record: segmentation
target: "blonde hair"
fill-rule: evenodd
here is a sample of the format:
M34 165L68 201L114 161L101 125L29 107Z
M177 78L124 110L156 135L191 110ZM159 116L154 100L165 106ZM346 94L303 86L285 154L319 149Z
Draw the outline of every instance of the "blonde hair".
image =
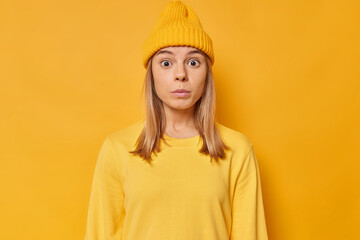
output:
M215 110L216 106L215 88L210 58L205 53L207 68L207 74L202 95L196 103L194 112L195 126L203 142L203 144L199 152L210 156L210 162L213 158L217 161L226 157L226 150L230 149L223 141L215 124ZM152 154L158 155L156 154L161 151L160 146L160 142L161 138L167 145L169 145L165 140L163 135L166 126L165 115L161 99L156 95L152 70L152 56L149 60L143 88L145 87L145 123L143 129L136 142L136 146L135 150L128 152L137 155L138 155L148 162L152 160Z

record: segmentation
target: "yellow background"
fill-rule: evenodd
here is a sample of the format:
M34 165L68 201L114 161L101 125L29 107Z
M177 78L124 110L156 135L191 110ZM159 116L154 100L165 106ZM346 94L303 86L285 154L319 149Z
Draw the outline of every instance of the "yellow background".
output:
M359 225L360 221L360 163L360 75L359 60L360 52L359 1L334 1L304 0L254 1L225 0L219 1L182 1L195 9L205 29L213 40L215 56L214 72L217 95L217 118L220 123L244 133L254 144L260 167L269 237L274 240L303 240L360 239ZM0 125L1 129L0 204L0 239L83 239L93 171L99 149L106 135L127 126L143 117L143 103L141 92L145 71L142 65L142 44L168 1L162 0L114 1L34 0L30 1L0 0Z

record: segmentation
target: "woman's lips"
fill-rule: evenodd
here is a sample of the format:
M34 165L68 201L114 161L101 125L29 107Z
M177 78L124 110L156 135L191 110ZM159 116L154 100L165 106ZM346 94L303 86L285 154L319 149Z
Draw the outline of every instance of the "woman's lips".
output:
M189 93L191 92L173 92L171 93L178 97L185 97L191 94Z
M173 93L173 94L178 97L185 97L189 95L190 93L191 92L185 89L177 89L171 92Z

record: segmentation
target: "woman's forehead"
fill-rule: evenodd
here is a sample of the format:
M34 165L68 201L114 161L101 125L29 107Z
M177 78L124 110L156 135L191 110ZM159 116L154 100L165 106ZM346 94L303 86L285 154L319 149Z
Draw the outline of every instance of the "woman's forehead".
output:
M175 53L173 54L180 53L184 53L186 54L191 52L192 53L198 53L203 54L203 52L197 48L189 46L168 46L170 47L165 47L158 50L155 55L158 55L160 53Z
M159 50L165 50L163 49L170 50L196 50L197 48L190 46L169 46L167 47L162 48Z

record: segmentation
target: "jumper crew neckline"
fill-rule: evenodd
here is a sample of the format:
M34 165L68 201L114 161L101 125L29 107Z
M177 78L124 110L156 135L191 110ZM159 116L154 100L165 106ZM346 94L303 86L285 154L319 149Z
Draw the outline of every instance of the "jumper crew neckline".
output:
M197 135L192 137L186 138L176 138L169 136L164 133L163 134L165 141L171 145L171 147L195 147L199 146L201 138L200 139L200 134Z

